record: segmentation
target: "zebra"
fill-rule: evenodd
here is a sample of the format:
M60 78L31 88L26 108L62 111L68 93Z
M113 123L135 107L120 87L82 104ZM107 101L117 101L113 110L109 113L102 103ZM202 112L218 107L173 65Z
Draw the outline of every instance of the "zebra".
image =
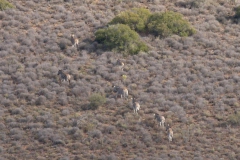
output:
M59 75L61 80L61 82L65 81L69 82L70 85L71 75L69 74L64 73L62 70L59 70L57 75Z
M123 71L124 66L125 64L119 59L117 59L116 66L117 64L122 71Z
M140 109L140 104L137 102L136 102L134 97L130 99L132 99L132 102L134 113L138 114L138 112Z
M157 112L155 115L154 113L154 119L156 119L159 123L159 125L164 127L165 119L165 117L164 116L160 116Z
M116 97L116 98L120 95L121 98L127 98L128 96L128 89L125 87L113 86L114 90L114 92L117 92Z
M71 46L73 47L77 47L79 43L79 41L76 37L75 39L75 35L73 33L71 36L71 41L73 45Z
M169 124L166 126L167 135L168 133L168 138L169 142L171 142L173 138L173 131Z

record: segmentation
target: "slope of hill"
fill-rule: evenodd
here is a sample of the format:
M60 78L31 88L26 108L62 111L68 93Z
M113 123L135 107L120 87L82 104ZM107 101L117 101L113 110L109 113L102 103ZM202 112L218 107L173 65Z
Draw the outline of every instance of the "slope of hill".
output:
M154 0L150 2L117 0L9 0L16 8L0 11L0 85L0 159L9 160L32 159L47 160L52 159L65 160L96 159L100 160L131 159L137 160L144 159L155 160L160 159L183 160L230 159L235 160L240 159L240 140L239 125L233 125L230 120L240 108L239 86L240 76L240 26L233 19L235 4L218 0L202 1L195 5L177 0ZM99 28L103 27L119 13L134 7L146 7L153 12L162 12L169 10L181 13L197 29L197 33L190 37L180 37L176 35L162 39L158 37L141 35L142 40L146 42L151 49L148 53L142 53L132 56L124 56L119 53L101 50L94 40L94 32ZM168 142L165 128L159 127L153 115L156 111L165 116L166 120L172 127L174 133L172 142ZM89 107L89 98L96 93L106 97L106 103L98 108ZM129 99L116 98L112 85L126 86L129 91ZM57 74L60 69L73 76L69 85L66 81L61 83ZM130 97L135 97L140 104L141 108L138 115L133 113ZM79 47L72 47L71 33L79 39ZM125 63L123 71L114 64L119 58Z

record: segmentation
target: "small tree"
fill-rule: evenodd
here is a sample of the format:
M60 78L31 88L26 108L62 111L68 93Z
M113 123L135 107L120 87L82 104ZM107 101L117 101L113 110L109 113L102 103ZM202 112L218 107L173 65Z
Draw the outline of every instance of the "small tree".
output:
M148 49L147 45L143 43L140 39L139 35L135 31L131 30L129 26L122 24L118 24L114 25L111 25L107 28L103 29L99 29L95 34L96 38L95 40L99 43L103 44L103 46L107 49L114 50L127 53L128 54L136 54L140 52L141 51L148 51Z
M144 32L146 29L146 23L148 19L151 14L149 10L144 8L133 8L133 9L128 11L122 12L113 19L109 24L116 24L121 23L119 24L124 24L128 25L131 29L140 32Z
M148 25L147 25L149 32L157 36L159 35L163 37L166 37L171 35L176 34L183 37L184 36L190 36L194 34L196 32L194 28L192 27L191 26L187 20L185 20L181 14L176 12L168 11L169 12L161 13L155 13L150 16L148 20Z
M105 103L106 103L106 99L105 96L100 95L102 94L96 93L90 96L92 97L89 98L90 104L90 108L93 109L97 109L97 108Z
M1 11L5 10L9 8L14 8L14 6L12 4L5 0L0 0L0 9Z

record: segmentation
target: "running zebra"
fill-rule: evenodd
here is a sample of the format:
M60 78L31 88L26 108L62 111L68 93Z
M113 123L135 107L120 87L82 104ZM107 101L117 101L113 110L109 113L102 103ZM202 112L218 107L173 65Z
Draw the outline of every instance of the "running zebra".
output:
M154 119L158 120L156 121L159 122L159 125L164 127L165 119L165 117L163 116L161 116L157 113L154 114Z
M171 142L173 138L173 131L169 124L166 126L166 130L168 135L169 142Z
M73 33L71 36L71 41L73 45L71 46L73 47L77 47L79 43L78 37L77 39Z
M134 97L130 99L132 99L132 105L134 112L134 113L138 114L138 112L140 109L140 104L137 102L136 102Z
M118 68L123 71L124 65L124 63L119 59L117 59L116 65L120 67Z
M60 77L61 82L66 81L70 84L71 76L72 75L64 73L62 70L59 70L57 75L61 76Z
M121 98L127 98L128 96L128 89L125 87L113 86L114 90L114 92L118 92L116 94L116 99L119 95Z

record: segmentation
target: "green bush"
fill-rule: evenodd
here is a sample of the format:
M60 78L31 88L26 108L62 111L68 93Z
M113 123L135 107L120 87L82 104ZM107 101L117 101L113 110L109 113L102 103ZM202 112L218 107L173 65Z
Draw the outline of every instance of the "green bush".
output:
M240 6L239 6L235 8L234 9L235 13L234 17L236 18L240 18Z
M90 96L92 97L89 98L90 104L90 108L92 109L96 109L100 106L104 104L106 101L106 100L105 96L101 96L103 95L96 93Z
M12 4L5 0L0 0L0 10L2 11L9 8L14 8L14 6Z
M129 26L122 24L118 24L114 25L111 25L108 27L104 29L99 29L95 34L96 38L95 40L99 43L103 44L103 46L107 49L114 50L127 53L128 54L136 54L140 52L141 51L148 51L148 49L147 45L143 43L140 39L139 35L135 31L131 30Z
M186 36L190 36L194 34L196 32L194 28L189 24L187 20L185 20L181 14L175 12L169 11L168 12L162 13L155 13L150 16L148 20L148 25L147 25L149 32L157 36L159 35L163 37L166 37L171 35L176 34L183 37Z
M148 19L148 18L151 14L149 10L148 9L140 8L134 8L131 10L123 12L118 15L109 23L110 25L115 24L124 24L128 25L131 29L140 32L144 32L146 29L146 23Z
M233 125L240 125L240 112L237 112L237 113L229 116L229 123L231 123Z

